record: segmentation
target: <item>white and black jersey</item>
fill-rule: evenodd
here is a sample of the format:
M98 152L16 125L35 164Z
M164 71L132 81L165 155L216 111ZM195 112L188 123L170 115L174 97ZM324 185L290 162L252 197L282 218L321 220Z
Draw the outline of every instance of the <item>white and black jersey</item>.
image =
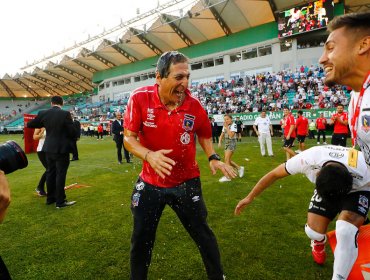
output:
M285 167L287 172L292 175L302 173L314 184L316 181L317 174L326 162L333 161L343 164L350 172L353 178L353 184L351 192L360 191L370 191L370 170L366 163L362 152L358 152L357 162L357 166L355 167L349 165L349 152L352 148L330 145L324 146L316 146L302 152L287 161Z

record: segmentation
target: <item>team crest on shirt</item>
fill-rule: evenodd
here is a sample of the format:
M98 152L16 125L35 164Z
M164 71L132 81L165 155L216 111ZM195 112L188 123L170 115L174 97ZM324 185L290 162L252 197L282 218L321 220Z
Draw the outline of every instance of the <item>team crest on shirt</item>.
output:
M370 131L370 115L363 115L361 118L361 125L362 123L361 129L366 133Z
M187 132L185 132L181 135L180 140L182 144L189 144L190 142L190 134Z
M185 131L191 131L193 129L194 125L195 116L189 115L190 114L185 114L184 117L183 126L182 126Z

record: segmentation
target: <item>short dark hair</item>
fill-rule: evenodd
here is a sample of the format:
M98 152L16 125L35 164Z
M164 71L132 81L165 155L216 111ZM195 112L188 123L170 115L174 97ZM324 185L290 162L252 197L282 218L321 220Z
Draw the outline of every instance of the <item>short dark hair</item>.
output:
M300 109L297 113L300 115L303 115L303 111L301 110Z
M171 64L175 64L179 63L188 62L188 58L183 54L179 52L175 51L168 51L170 52L166 52L161 55L157 62L156 69L158 72L161 78L165 78L168 77L170 71L169 70Z
M347 194L352 188L353 181L353 177L345 166L340 163L331 161L326 163L319 172L316 181L316 187L317 193L321 196L325 198L336 197Z
M63 103L63 98L60 96L52 96L51 99L51 103L57 105L61 105L62 107Z
M350 13L335 17L334 19L330 21L327 27L327 31L331 32L337 29L344 27L349 30L351 30L351 34L353 34L356 36L369 36L370 34L370 12L365 12L361 13Z

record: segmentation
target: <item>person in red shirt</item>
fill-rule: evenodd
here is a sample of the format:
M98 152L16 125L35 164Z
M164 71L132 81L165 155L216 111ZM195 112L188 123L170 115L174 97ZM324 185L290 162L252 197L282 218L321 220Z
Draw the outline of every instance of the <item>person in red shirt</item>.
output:
M295 123L295 119L288 108L284 108L283 110L284 120L283 124L284 126L284 140L283 149L285 150L286 154L286 159L288 160L296 154L291 148L293 145L296 136Z
M220 156L216 154L213 147L211 125L206 112L198 100L192 97L188 89L189 73L188 58L181 53L174 51L162 53L157 63L155 85L139 88L133 91L128 102L124 120L124 144L127 150L143 160L142 170L132 192L131 201L131 210L134 218L131 242L130 263L131 270L130 279L147 279L148 270L150 263L157 227L163 210L167 204L174 210L182 223L199 248L209 279L224 279L217 242L215 236L207 223L207 211L202 194L199 168L196 159L196 138L208 158L211 171L214 175L218 169L228 178L236 178L236 173L232 167L220 161Z
M320 142L320 137L322 134L323 140L323 144L326 145L326 126L327 122L325 117L324 117L323 113L320 113L320 117L316 119L316 127L318 131L317 139L317 143L319 146Z
M102 141L103 139L103 134L104 128L103 130L103 125L100 123L97 128L97 140L99 140L99 136Z
M337 113L333 114L331 118L330 123L332 125L334 125L334 129L331 141L332 146L333 145L339 145L345 147L346 147L346 142L348 135L349 130L348 129L348 116L346 112L344 112L344 107L342 104L338 104L337 107Z
M296 120L296 125L297 133L296 131L297 136L297 140L299 144L299 150L295 152L297 153L301 152L305 150L305 139L308 134L308 120L307 118L303 116L303 112L304 111L300 110L297 112L298 116Z

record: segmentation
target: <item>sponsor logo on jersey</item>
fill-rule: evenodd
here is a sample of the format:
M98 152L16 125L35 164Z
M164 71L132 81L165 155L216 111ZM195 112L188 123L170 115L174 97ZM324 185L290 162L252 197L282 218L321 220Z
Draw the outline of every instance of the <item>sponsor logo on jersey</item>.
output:
M157 128L157 125L156 124L151 122L146 121L142 123L144 124L144 125L148 127Z
M344 153L336 152L331 152L330 151L329 156L333 158L339 159L343 157L344 157Z
M180 140L182 144L189 144L190 142L190 134L186 132L185 132L181 135Z
M185 114L184 117L183 125L183 129L186 131L191 131L193 129L194 125L195 116L189 115L190 114Z

